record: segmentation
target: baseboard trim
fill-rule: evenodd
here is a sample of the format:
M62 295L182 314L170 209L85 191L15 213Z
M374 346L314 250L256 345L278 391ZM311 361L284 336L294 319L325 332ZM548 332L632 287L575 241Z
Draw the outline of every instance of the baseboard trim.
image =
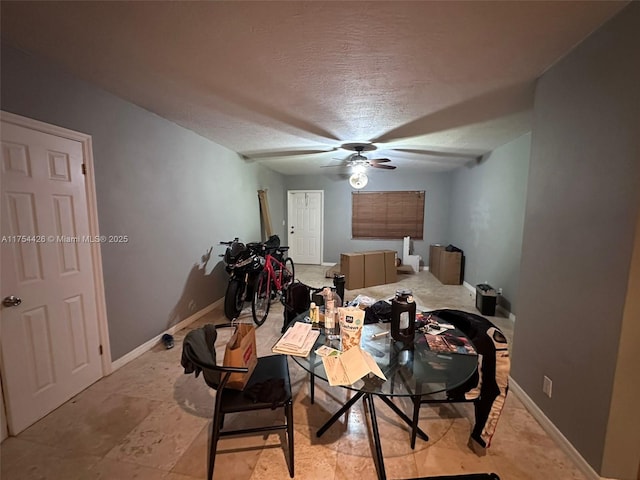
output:
M497 311L501 313L506 317L510 319L511 321L515 322L516 320L516 316L506 309L500 305L497 305L496 307Z
M542 427L558 445L569 457L580 471L590 480L613 480L602 477L595 471L560 431L515 381L509 376L509 391L514 394L523 404L529 412L538 422Z
M162 337L165 333L172 334L186 327L200 318L213 310L223 302L224 298L218 300L174 325L165 331L154 337L118 359L112 362L112 373L137 358L151 349L161 342Z
M475 299L476 290L475 287L468 283L469 282L463 281L463 286L469 290L469 291L473 293Z
M321 266L333 266L338 265L336 264L340 262L323 262L322 261Z

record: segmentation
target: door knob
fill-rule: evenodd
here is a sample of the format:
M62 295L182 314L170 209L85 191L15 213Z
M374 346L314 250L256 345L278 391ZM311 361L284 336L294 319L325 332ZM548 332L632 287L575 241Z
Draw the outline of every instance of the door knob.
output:
M2 302L4 306L9 307L16 306L20 305L22 301L21 298L11 295L9 296L5 297Z

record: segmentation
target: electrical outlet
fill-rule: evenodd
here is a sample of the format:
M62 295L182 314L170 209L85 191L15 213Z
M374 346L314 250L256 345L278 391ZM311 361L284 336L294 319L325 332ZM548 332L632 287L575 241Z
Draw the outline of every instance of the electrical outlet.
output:
M552 396L552 381L549 377L545 376L543 378L543 393L545 393L550 399Z

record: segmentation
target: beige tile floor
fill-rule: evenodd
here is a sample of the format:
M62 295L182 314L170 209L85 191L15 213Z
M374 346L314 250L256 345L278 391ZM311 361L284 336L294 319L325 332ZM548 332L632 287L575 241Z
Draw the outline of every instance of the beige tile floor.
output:
M176 348L168 351L159 345L87 389L16 437L9 438L0 446L1 478L5 480L147 479L192 480L205 478L208 434L214 394L200 378L184 375L180 363L181 345L186 329L176 335ZM468 449L467 442L473 419L471 405L439 406L422 406L419 425L430 435L429 443L418 439L415 450L410 450L408 429L381 401L376 404L388 479L404 479L422 476L477 472L496 472L505 480L585 480L583 476L512 393L507 399L492 445L485 456L478 456ZM345 390L317 384L315 405L310 405L308 394L308 376L291 360L290 367L295 397L295 478L309 480L376 479L363 405L360 401L320 439L314 433L348 397ZM223 480L271 480L288 478L284 453L279 433L266 436L221 439L214 477ZM398 283L348 292L348 299L361 292L375 298L390 298L398 287L411 288L420 305L429 308L454 308L475 311L471 293L462 286L444 286L426 271L415 275L400 275ZM257 330L259 355L266 355L277 338L282 320L282 307L276 303L266 323ZM314 286L330 285L330 280L324 278L325 267L298 266L296 277ZM221 309L216 309L188 328L224 321ZM512 339L513 323L505 318L491 317L503 330ZM229 418L226 423L242 423L245 419ZM269 421L262 412L260 420Z

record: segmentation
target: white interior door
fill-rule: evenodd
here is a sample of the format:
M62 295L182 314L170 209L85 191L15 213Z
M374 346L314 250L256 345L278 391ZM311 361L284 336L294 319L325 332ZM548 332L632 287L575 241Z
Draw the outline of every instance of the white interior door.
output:
M306 264L321 264L322 258L323 204L323 191L288 191L288 235L289 255L295 263Z
M48 134L3 121L1 151L1 285L0 334L2 378L9 431L13 436L54 409L101 377L100 337L96 302L87 201L83 171L83 150L81 142ZM21 299L21 303L11 306L10 295Z
M8 430L4 405L2 383L0 377L0 442L5 440L4 439L8 437Z

